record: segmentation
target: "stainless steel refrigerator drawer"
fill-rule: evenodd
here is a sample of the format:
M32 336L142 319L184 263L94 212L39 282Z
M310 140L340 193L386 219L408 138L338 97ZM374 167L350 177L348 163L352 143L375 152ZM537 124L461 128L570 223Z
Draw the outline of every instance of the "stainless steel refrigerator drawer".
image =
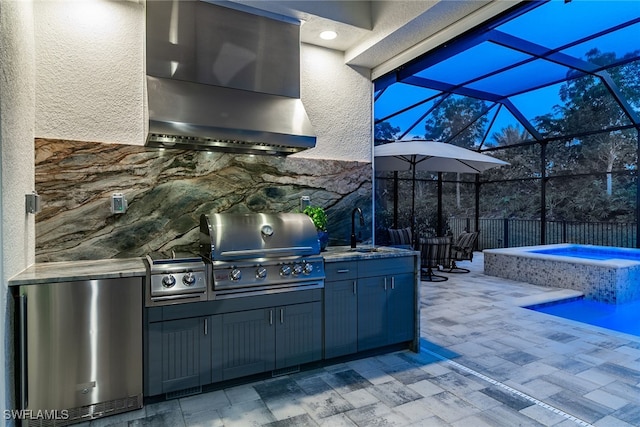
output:
M135 277L20 286L16 300L19 332L17 338L20 364L19 383L21 408L33 411L66 411L60 415L73 419L89 419L142 407L142 278Z

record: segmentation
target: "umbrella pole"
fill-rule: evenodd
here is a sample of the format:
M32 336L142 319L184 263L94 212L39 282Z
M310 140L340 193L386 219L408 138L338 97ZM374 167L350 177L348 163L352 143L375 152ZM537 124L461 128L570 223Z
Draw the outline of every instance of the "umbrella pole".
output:
M413 248L417 250L417 244L418 240L416 236L415 227L415 192L416 170L416 166L414 162L413 166L412 187L412 197L411 220L411 234L413 241Z
M393 192L394 196L393 217L393 228L396 229L398 228L398 172L394 170Z
M442 172L438 172L437 193L437 224L438 229L437 232L437 236L440 237L444 235L443 229L442 204L442 193L443 191Z

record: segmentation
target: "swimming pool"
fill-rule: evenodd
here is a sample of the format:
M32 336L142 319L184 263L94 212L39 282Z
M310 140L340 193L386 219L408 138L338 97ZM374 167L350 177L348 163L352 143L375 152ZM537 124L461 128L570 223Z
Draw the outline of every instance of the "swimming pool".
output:
M599 260L629 260L640 261L640 249L609 247L596 246L578 245L570 245L568 246L531 250L532 253L536 253L560 256L575 257L575 258Z
M640 301L615 305L594 301L581 299L565 302L561 302L537 306L523 307L535 311L549 314L560 317L633 335L640 337Z
M586 299L613 304L622 304L640 300L640 250L586 245L564 244L534 246L484 250L484 274L545 286L577 290L583 293Z

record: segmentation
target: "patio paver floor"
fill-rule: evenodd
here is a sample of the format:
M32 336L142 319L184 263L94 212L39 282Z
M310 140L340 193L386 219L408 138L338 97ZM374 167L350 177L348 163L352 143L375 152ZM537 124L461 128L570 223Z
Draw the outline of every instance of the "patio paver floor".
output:
M640 338L524 309L516 305L525 298L538 298L557 290L484 275L482 253L476 253L474 263L464 262L460 265L472 269L469 274L448 274L448 281L436 283L421 282L421 331L423 352L417 354L407 351L366 358L170 401L147 405L142 410L96 420L84 425L99 426L395 426L561 426L592 425L606 427L640 425Z

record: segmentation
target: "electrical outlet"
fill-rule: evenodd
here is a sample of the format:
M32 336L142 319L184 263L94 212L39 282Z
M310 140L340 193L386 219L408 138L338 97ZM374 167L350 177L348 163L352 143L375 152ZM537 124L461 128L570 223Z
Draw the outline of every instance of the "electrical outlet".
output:
M113 193L111 197L111 214L122 214L126 212L127 208L127 202L125 197L123 193Z

